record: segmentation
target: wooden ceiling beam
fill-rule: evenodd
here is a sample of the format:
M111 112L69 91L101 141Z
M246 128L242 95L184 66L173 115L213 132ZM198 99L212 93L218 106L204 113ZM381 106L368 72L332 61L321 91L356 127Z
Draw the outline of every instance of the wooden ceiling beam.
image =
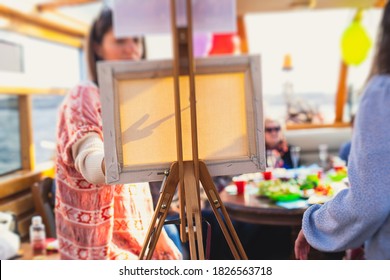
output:
M384 8L387 3L387 0L377 0L374 6L378 8Z
M39 4L36 5L37 10L40 11L51 10L56 9L61 7L72 6L95 3L96 2L101 2L101 0L57 0L59 1L51 2L47 2Z
M374 7L383 6L387 0L276 0L272 1L260 0L236 0L237 10L237 15L239 16L244 15L248 13L259 13L276 12L289 11L297 9L324 9L347 8L369 8Z
M27 87L23 87L13 86L15 87L9 86L11 87L4 86L0 86L0 94L13 95L65 95L68 91L70 89L64 88L41 88Z
M24 13L21 12L1 4L0 5L0 16L7 18L12 22L13 21L19 22L27 24L52 31L69 36L77 38L85 38L87 34L87 30L77 29L58 24L54 22L43 19L36 16Z

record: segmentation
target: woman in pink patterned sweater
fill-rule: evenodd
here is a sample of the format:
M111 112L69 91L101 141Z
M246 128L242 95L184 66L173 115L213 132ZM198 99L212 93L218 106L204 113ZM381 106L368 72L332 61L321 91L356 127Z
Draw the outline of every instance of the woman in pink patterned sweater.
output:
M144 40L140 38L134 38L116 39L113 34L112 25L112 11L105 9L94 23L90 33L87 53L91 77L94 83L88 82L80 85L71 90L60 107L57 137L57 174L56 221L61 259L138 259L153 211L152 200L148 184L118 185L106 185L104 175L105 168L104 161L101 110L101 105L97 85L96 62L100 60L121 60L125 59L138 60L144 58ZM181 253L163 230L153 256L154 259L181 259Z

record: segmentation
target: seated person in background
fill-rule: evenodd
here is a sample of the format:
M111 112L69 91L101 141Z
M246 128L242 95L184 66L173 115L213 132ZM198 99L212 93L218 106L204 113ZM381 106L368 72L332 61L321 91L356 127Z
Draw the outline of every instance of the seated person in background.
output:
M348 163L348 158L350 153L351 147L351 141L346 141L348 142L343 143L340 148L339 151L339 155L340 159L344 160L346 163L347 165ZM352 130L353 130L354 124L354 116L352 116L350 122Z
M226 186L233 183L233 176L226 175L224 176L216 176L212 178L215 186L218 192L222 191Z
M268 167L282 168L292 168L293 166L290 151L290 147L287 142L284 136L282 131L282 127L279 121L270 118L266 118L264 123L265 137L267 164ZM270 158L271 154L273 157L273 159Z
M293 246L291 239L291 227L285 226L261 225L243 222L232 219L232 223L246 253L250 260L256 260L265 259L263 260L275 259L286 260L290 258ZM293 168L289 147L282 132L281 124L277 121L266 117L265 122L265 135L266 149L271 152L272 160L267 159L267 163L271 162L270 167L278 167ZM234 259L216 219L213 213L210 209L202 209L202 217L211 224L211 251L210 259L215 260ZM230 183L230 179L227 175L223 177L220 176L212 178L218 189L218 185L225 185Z

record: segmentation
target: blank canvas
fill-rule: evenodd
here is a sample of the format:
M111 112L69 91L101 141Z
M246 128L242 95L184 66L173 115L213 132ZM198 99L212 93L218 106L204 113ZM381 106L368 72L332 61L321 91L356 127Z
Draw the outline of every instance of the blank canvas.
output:
M172 61L146 61L142 62L104 62L99 64L99 82L101 90L106 166L106 183L148 182L162 180L163 175L159 174L168 168L170 164L177 160L176 147L174 99L174 82L172 72ZM233 175L264 170L264 144L261 87L260 88L259 58L255 56L210 58L196 60L195 86L199 159L205 161L212 176L221 175ZM184 160L192 160L190 107L189 98L189 77L183 74L180 78L180 89L183 153Z

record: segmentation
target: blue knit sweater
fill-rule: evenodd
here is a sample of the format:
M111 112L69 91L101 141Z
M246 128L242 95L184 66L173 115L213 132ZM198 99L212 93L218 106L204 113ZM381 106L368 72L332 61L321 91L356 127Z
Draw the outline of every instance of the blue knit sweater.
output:
M348 167L348 176L350 183L350 188L341 191L335 198L321 206L317 205L312 206L305 212L302 225L305 236L312 247L322 251L340 251L365 244L366 259L390 259L390 75L374 76L367 86L360 102L358 113L356 117L352 142L352 147Z

